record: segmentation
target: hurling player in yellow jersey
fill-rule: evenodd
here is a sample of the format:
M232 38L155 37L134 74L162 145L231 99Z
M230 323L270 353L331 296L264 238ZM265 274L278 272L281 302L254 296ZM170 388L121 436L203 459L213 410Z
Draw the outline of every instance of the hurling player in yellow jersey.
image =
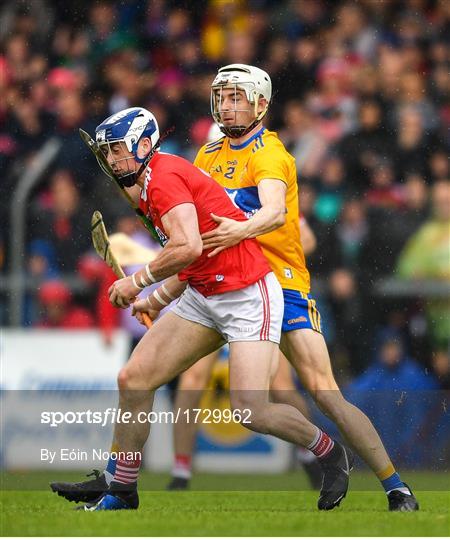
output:
M376 474L387 493L390 510L412 511L418 509L418 504L408 486L401 481L373 425L364 413L344 399L335 380L325 341L321 331L321 318L314 299L310 294L310 281L300 240L297 183L295 160L286 150L276 134L266 129L262 122L270 104L272 89L269 75L259 68L241 64L233 64L220 69L212 85L211 104L213 118L225 136L202 147L194 163L209 174L225 188L233 202L243 210L249 219L243 223L213 215L218 224L217 228L203 235L204 250L213 248L210 257L246 238L257 238L272 268L283 288L285 308L281 349L295 369L304 387L310 394L322 412L334 421L345 438ZM344 471L346 455L330 455L328 459L342 464ZM330 464L323 460L322 466L326 467Z

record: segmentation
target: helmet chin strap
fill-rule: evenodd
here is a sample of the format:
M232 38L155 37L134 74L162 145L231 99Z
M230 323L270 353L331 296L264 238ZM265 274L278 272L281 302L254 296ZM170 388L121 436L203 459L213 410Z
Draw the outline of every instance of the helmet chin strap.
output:
M220 130L228 137L234 139L239 138L245 135L251 131L261 120L257 118L248 126L236 126L226 127L223 125L219 126Z

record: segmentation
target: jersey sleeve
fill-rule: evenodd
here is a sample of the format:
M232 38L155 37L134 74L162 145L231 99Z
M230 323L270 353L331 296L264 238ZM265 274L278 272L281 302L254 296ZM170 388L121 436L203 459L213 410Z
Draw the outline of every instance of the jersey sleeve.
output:
M250 172L251 176L257 184L264 179L277 179L283 181L287 186L289 182L291 168L293 159L282 146L268 142L268 144L258 150L253 154L249 164Z
M152 205L161 217L174 207L186 203L194 203L193 195L189 187L187 180L180 173L172 172L168 172L162 177L150 183L149 188Z
M201 169L204 169L205 165L205 145L200 148L200 149L197 154L193 163L194 165L195 166Z

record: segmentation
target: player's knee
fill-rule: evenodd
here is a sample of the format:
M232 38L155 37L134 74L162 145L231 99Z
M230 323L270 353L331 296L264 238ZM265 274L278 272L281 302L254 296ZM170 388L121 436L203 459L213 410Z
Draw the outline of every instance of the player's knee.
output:
M130 372L126 365L122 367L118 374L117 381L119 390L126 390L130 389L130 386L132 378L130 374Z
M150 372L147 373L148 378L144 381L140 372L128 364L120 369L117 379L119 391L123 391L122 392L131 390L136 391L141 390L145 391L157 389L158 385L152 383L152 377Z

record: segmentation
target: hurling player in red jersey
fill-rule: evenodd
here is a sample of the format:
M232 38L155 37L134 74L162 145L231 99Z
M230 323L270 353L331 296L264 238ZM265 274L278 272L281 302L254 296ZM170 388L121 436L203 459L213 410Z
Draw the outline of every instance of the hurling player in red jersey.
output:
M114 438L119 453L113 480L103 494L94 503L84 506L89 511L130 509L138 506L137 481L143 447L148 437L150 424L144 420L152 409L154 391L201 358L215 350L227 340L230 350L230 376L231 404L236 420L254 431L268 433L309 448L318 455L328 451L335 442L312 424L293 406L269 402L269 387L271 375L276 368L284 305L281 288L255 240L245 240L212 258L207 258L208 250L203 252L201 234L216 227L210 213L244 220L244 216L215 181L182 158L158 152L159 132L155 117L143 108L130 108L108 118L96 128L96 139L109 165L126 188L140 187L133 194L139 196L141 207L154 222L164 247L155 259L131 276L116 281L109 290L110 302L117 307L127 308L144 287L169 278L149 299L148 306L151 311L153 302L167 303L185 289L176 306L164 315L147 331L118 375L119 408L130 413L127 423L116 423Z

